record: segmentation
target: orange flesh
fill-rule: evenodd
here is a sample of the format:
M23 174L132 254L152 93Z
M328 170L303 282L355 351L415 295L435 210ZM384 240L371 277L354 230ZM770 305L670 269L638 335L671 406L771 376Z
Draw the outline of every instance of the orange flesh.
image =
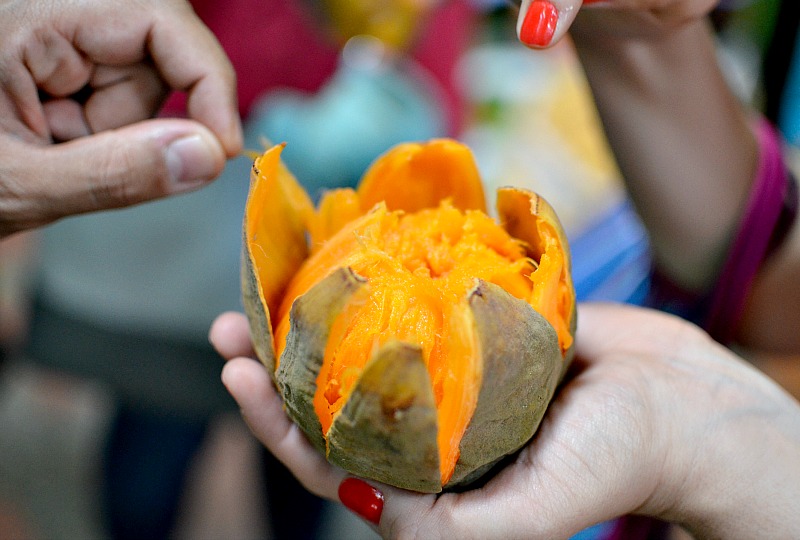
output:
M360 182L357 191L364 212L368 211L376 204L384 201L389 210L401 210L413 212L426 208L433 208L448 197L456 208L486 211L484 193L479 171L469 148L455 141L446 139L436 139L425 143L404 143L396 146L373 163Z
M275 313L281 301L282 292L307 256L307 246L305 237L307 222L313 219L314 207L309 197L280 160L281 145L271 149L255 160L253 171L256 180L253 184L246 212L246 234L253 265L257 271L261 297L271 313Z
M478 278L498 284L516 297L529 300L533 293L532 264L522 245L482 212L473 210L461 211L444 201L439 207L408 214L388 211L384 205L379 205L371 212L347 224L308 259L289 285L276 317L276 353L280 357L289 327L289 311L294 300L331 272L342 267L349 267L367 280L367 285L335 320L318 380L314 404L325 434L346 401L364 366L376 348L391 340L411 342L421 346L433 386L438 412L438 442L443 485L450 478L457 460L459 443L475 409L481 380L481 359L466 298Z
M516 188L500 188L497 195L497 207L504 228L513 236L525 243L529 256L538 262L538 267L531 277L534 283L534 288L528 300L532 307L546 318L556 330L562 355L566 354L573 341L571 326L574 317L575 297L572 283L569 257L567 247L567 240L552 207L536 194Z
M541 220L538 224L540 231L540 237L544 239L545 246L544 252L540 257L538 267L531 277L534 284L532 292L528 300L532 307L547 319L556 330L562 354L572 345L573 338L570 329L570 320L574 302L574 296L570 288L562 277L564 270L565 263L563 251L557 240L556 232L547 230L553 227Z

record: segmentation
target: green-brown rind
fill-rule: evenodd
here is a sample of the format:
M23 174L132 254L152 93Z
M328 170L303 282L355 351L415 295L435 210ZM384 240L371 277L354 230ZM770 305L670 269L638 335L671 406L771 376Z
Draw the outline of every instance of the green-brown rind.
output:
M533 437L554 394L560 375L563 361L555 329L547 320L527 303L514 297L497 285L478 280L478 284L469 296L469 304L474 317L482 362L482 381L475 411L460 444L460 455L453 474L444 489L456 489L474 482L504 457L517 451Z
M527 303L514 297L498 286L478 280L468 299L480 348L483 376L476 409L461 442L460 455L453 475L446 486L442 487L437 440L437 412L431 383L419 346L398 341L389 342L376 351L364 369L350 396L325 437L313 406L316 383L333 320L364 281L347 269L340 269L295 301L291 315L292 325L277 375L278 387L284 398L289 415L301 428L315 447L332 463L353 474L410 490L431 493L462 488L477 480L502 458L515 452L530 440L538 427L552 397L561 374L562 358L554 328Z
M334 421L328 434L328 458L330 462L356 475L415 491L433 493L442 491L437 440L437 412L431 383L420 347L394 340L379 348L365 367L344 407Z
M275 379L275 353L273 343L273 335L270 315L260 294L258 281L246 236L246 229L244 235L241 272L241 284L244 309L248 319L251 339L256 356L266 368L272 379Z
M307 292L296 299L290 311L290 327L275 378L277 387L285 402L287 414L302 430L317 449L324 453L326 448L322 428L313 405L318 375L321 368L331 327L335 319L355 292L365 285L365 281L348 268L340 268L315 285Z

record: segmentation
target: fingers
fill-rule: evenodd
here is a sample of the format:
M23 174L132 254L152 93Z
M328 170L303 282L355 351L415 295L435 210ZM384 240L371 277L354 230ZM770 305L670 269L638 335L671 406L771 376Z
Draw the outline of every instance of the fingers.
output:
M157 19L150 32L150 51L156 66L170 87L187 92L188 114L210 128L220 139L228 157L236 156L242 148L242 129L238 113L235 72L223 50L212 33L188 7L179 17Z
M76 92L82 88L90 78L93 68L92 62L71 44L65 35L59 32L49 29L38 32L37 39L30 40L23 49L21 61L27 68L39 88L50 94L58 96L68 95Z
M395 515L402 518L421 495L413 494L374 482L366 482L348 477L345 472L330 465L321 453L311 445L299 429L286 415L282 400L263 366L254 360L247 319L244 314L229 312L221 315L213 322L208 338L221 355L229 361L223 369L222 376L223 383L239 405L242 415L252 432L298 479L309 490L328 499L341 502L352 511L375 526L381 520L383 493L389 493L394 501ZM428 496L428 506L433 502L434 497ZM381 507L375 505L378 500Z
M49 100L43 104L44 113L53 138L60 141L65 141L111 129L120 127L150 118L157 112L168 93L166 86L152 66L143 63L123 67L97 66L86 88L91 92L84 103L69 97Z
M10 7L11 14L17 16L17 25L11 25L10 18L3 19L0 29L3 70L0 70L0 86L10 100L7 108L2 102L0 112L18 117L26 127L15 134L29 141L31 133L45 141L50 139L47 117L54 119L56 139L65 140L150 117L163 97L165 88L187 93L189 116L203 124L218 138L226 156L233 157L241 151L242 133L237 104L235 75L229 60L214 36L196 15L186 0L166 1L20 5ZM55 103L45 114L40 104L37 90L42 90L57 100L67 98L88 84L97 92L87 103L83 119L74 104ZM124 77L117 73L109 80L108 73L123 69Z
M720 0L522 0L517 25L517 33L520 41L529 47L537 49L550 47L559 42L570 29L575 21L579 11L597 8L604 10L603 17L592 17L592 23L603 20L602 29L595 24L581 24L580 33L584 40L586 35L595 35L616 38L621 36L630 37L655 37L666 31L672 31L682 25L708 15Z
M219 316L213 323L209 333L209 339L216 349L228 362L223 369L222 376L223 383L239 405L243 416L254 435L310 489L319 495L335 500L337 486L345 474L331 467L321 454L308 443L307 439L285 414L282 400L263 365L254 359L247 318L243 313L228 312Z
M227 312L216 318L211 327L209 334L209 339L212 344L220 355L227 360L240 356L245 357L255 358L255 356L249 331L249 324L246 317L243 313Z
M75 45L89 55L97 64L117 66L141 62L147 55L151 58L156 70L170 89L186 92L189 116L205 125L218 137L227 156L234 157L242 148L242 133L237 104L235 73L231 64L215 37L193 11L188 2L174 0L169 2L158 1L148 2L145 10L135 4L124 4L120 11L103 13L93 25L83 24L75 38Z
M0 178L0 184L10 187L0 193L0 235L44 224L66 215L121 207L199 188L217 176L225 164L225 153L216 137L204 126L190 120L150 120L123 128L104 132L57 145L41 146L24 143L7 136L0 147L0 154L5 167L0 173L9 178Z
M256 361L248 358L235 358L226 363L222 373L222 380L228 390L240 406L243 417L253 433L281 462L285 464L305 487L316 494L332 500L337 500L337 488L346 475L343 471L330 465L321 453L313 447L295 424L287 417L283 407L283 402L264 367Z
M91 96L85 105L85 115L92 132L96 133L108 129L116 128L152 117L158 111L169 91L153 66L147 63L130 66L119 67L109 66L98 66L90 83L93 91Z
M221 315L213 322L208 338L219 353L228 360L222 374L223 383L239 405L243 416L254 435L310 490L319 495L341 503L371 524L376 525L381 519L384 494L391 496L394 517L387 522L386 531L405 525L407 515L416 515L433 504L435 497L411 493L371 481L357 480L329 464L320 452L312 447L305 437L286 415L282 401L263 366L250 358L254 356L250 339L248 322L244 314L229 312Z

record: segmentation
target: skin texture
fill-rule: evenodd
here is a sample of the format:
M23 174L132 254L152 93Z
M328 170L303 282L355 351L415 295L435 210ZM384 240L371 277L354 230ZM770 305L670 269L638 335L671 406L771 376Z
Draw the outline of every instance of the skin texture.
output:
M422 495L371 482L386 498L377 531L385 538L566 538L592 524L624 513L640 513L678 522L699 537L740 538L797 536L800 526L798 513L800 476L800 404L770 380L690 324L670 316L639 308L611 305L581 305L574 364L535 437L509 465L483 487L460 494ZM252 432L312 491L336 502L337 488L347 473L327 463L289 419L267 373L252 357L246 319L240 314L226 313L211 328L210 339L227 361L222 380L238 402Z
M42 225L67 215L129 205L193 189L206 184L220 172L227 157L235 156L241 149L242 137L236 103L234 72L221 47L185 1L46 1L0 0L0 211L0 236ZM170 90L187 92L189 119L151 119Z

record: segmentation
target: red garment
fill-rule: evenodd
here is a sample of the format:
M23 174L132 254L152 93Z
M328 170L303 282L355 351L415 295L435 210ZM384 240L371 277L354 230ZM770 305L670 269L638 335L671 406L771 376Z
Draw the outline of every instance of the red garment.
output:
M227 53L237 73L240 114L245 118L255 100L266 91L278 87L286 87L312 92L318 90L336 70L339 46L305 3L299 0L238 0L232 1L192 0L195 11L216 36ZM461 125L461 100L453 76L456 63L469 45L475 13L464 0L455 0L446 3L422 23L420 37L412 52L415 59L429 71L442 88L451 133L456 134ZM185 111L185 97L179 94L170 99L164 110L174 113Z

